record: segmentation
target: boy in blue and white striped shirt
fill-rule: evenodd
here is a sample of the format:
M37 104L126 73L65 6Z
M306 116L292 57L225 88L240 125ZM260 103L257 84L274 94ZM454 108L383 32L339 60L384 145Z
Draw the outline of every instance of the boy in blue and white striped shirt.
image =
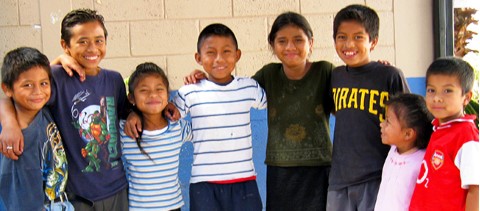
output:
M197 63L201 65L208 74L208 80L203 80L199 83L184 86L179 89L174 101L183 118L190 113L192 124L194 152L190 189L190 210L262 210L262 205L256 182L256 174L252 157L252 134L250 122L250 108L265 109L267 105L266 96L264 91L255 80L248 78L231 76L236 64L241 56L234 33L226 26L222 24L211 24L200 32L197 44L197 52L195 56Z

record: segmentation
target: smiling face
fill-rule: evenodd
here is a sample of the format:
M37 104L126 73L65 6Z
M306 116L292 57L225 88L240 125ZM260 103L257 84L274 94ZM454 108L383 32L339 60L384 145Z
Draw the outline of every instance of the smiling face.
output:
M402 125L399 119L393 110L394 109L387 109L390 107L387 107L385 120L380 124L381 130L381 135L382 143L385 144L399 146L397 145L402 145L405 140L404 137L404 133Z
M312 50L313 43L313 39L309 39L305 33L301 28L291 25L289 25L284 27L277 32L274 40L272 46L274 52L277 57L282 63L284 65L288 67L296 67L301 65L304 66L307 60L309 54Z
M338 55L347 66L354 67L359 67L368 64L370 61L370 51L372 51L376 45L378 40L377 38L370 40L369 35L361 24L355 21L345 21L340 24L338 28L337 33L335 37L335 45L336 51Z
M204 39L201 45L200 52L195 53L195 58L198 64L202 65L204 69L208 74L208 79L213 82L221 84L229 83L232 79L232 76L231 76L236 64L240 58L241 52L236 46L231 37L227 36L220 36L214 35Z
M42 109L44 105L48 102L51 92L50 83L50 79L47 70L39 66L36 66L20 74L17 80L13 84L12 90L5 87L7 86L2 85L3 90L7 96L12 98L15 102L15 107L19 113L30 115L35 115L38 111Z
M86 69L86 75L94 75L98 74L98 67L101 60L105 57L106 51L106 42L105 33L101 25L98 21L93 21L85 23L76 25L70 29L72 35L70 41L71 42L67 44L64 39L61 42L64 52L72 57L81 65Z
M135 86L133 96L130 92L129 97L130 102L135 105L141 111L144 116L151 115L159 115L161 116L164 109L168 103L168 89L163 80L160 76L156 75L146 75L137 82Z
M444 123L457 118L462 117L464 112L464 108L470 100L473 92L469 92L463 95L462 87L457 77L448 75L435 74L431 75L427 78L426 97L426 102L428 110L430 111L435 118L439 119L440 123Z

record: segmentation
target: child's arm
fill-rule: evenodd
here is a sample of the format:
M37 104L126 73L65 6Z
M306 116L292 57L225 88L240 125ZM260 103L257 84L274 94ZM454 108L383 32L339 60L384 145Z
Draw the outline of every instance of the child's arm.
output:
M53 60L50 64L51 65L62 65L62 66L69 76L73 76L73 73L74 71L78 73L79 75L80 81L82 81L82 83L85 79L85 71L83 68L75 59L68 55L64 54L62 54Z
M188 76L184 77L184 83L185 85L198 83L200 80L205 79L207 78L206 74L203 71L195 69L195 70L191 72Z
M465 210L479 210L479 193L480 171L480 167L479 163L480 159L480 144L478 141L478 136L473 135L473 133L478 133L478 130L472 130L472 136L466 137L473 140L465 143L462 146L458 151L455 157L455 164L460 171L461 185L462 188L468 188L465 204Z
M164 110L164 114L169 120L174 121L178 121L181 117L181 115L179 111L172 102L169 102L166 106Z
M22 154L24 147L23 135L20 127L17 120L15 110L12 101L8 98L2 98L0 101L0 122L2 126L2 131L0 134L0 150L2 154L9 158L13 160L18 160L18 156Z
M124 133L128 136L134 139L134 138L138 138L139 134L137 133L142 130L143 127L139 115L135 112L130 112L125 123L124 129ZM164 113L167 118L173 121L176 121L180 119L180 114L178 110L173 104L169 102L164 110Z
M392 64L387 60L378 60L377 62L387 66L392 66Z
M477 185L470 185L469 188L466 199L466 211L479 211L479 186Z
M135 112L132 111L128 116L125 122L124 131L125 134L133 139L138 138L139 136L139 131L142 131L143 126L142 125L140 116Z
M257 93L255 99L255 101L252 107L259 110L262 109L266 109L267 107L267 103L266 94L263 88L253 79L252 80L256 82L255 83L257 87L256 92Z

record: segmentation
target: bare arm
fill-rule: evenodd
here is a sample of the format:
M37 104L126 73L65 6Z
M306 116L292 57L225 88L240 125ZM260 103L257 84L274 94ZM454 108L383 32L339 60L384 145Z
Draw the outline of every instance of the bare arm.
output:
M135 112L130 112L125 123L124 130L125 134L132 138L138 138L139 134L138 132L141 131L143 127L142 124L140 116ZM164 113L167 118L173 121L176 121L180 119L181 115L177 108L172 103L168 103L165 109L164 108Z
M69 76L73 76L73 72L77 72L78 73L80 77L80 81L82 81L82 83L85 79L85 71L84 69L75 59L68 55L64 54L62 54L53 60L50 64L53 65L58 65L56 64L62 65L62 66Z
M387 60L379 60L376 62L378 62L387 66L394 66Z
M135 112L132 111L128 116L125 123L124 130L125 134L134 139L139 137L139 131L142 131L142 124L140 116Z
M199 70L195 69L197 70L192 71L188 76L184 77L184 83L185 85L198 83L200 80L205 79L207 78L206 74L203 71Z
M479 211L479 186L477 185L470 185L469 188L466 199L466 211Z
M2 131L0 134L0 150L2 154L9 158L13 160L18 160L18 156L22 154L24 148L24 144L23 135L20 127L16 118L16 115L13 103L9 98L2 98L0 101L0 122L2 126Z
M167 118L172 121L178 121L181 117L181 115L179 111L175 106L173 103L169 102L165 108L164 111L164 113Z

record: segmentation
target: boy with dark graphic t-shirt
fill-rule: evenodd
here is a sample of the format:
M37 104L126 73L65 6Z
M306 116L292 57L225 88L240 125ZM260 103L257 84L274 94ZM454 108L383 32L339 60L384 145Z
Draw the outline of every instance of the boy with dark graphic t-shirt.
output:
M61 34L61 44L65 53L81 65L85 70L85 80L81 83L79 74L71 78L61 66L52 66L53 81L52 86L52 95L48 105L58 126L64 141L71 178L67 182L67 192L76 210L88 210L92 207L101 207L106 210L128 210L127 182L121 156L118 119L122 117L125 119L129 104L126 97L126 92L122 77L118 72L107 70L99 67L100 61L104 58L106 51L106 45L107 31L104 24L103 17L92 10L86 9L80 9L69 12L62 21Z
M374 210L376 198L380 183L383 165L389 150L389 146L382 144L380 133L380 123L385 117L385 103L391 95L402 92L409 92L408 86L401 71L394 67L370 61L370 53L378 42L379 17L374 10L362 5L350 5L339 11L334 20L334 40L337 53L346 65L337 67L332 73L332 93L335 104L335 113L336 121L334 135L332 161L329 183L329 189L327 199L327 210Z

